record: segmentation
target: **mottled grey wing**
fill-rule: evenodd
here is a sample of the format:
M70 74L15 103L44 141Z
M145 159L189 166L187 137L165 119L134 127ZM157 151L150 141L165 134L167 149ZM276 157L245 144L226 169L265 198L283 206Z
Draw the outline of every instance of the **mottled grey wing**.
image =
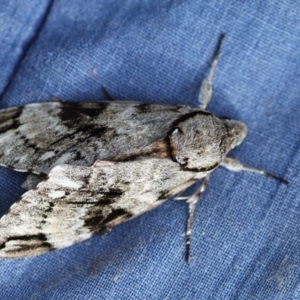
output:
M171 196L185 189L206 174L186 171L182 172L179 165L170 159L146 158L142 160L122 162L98 161L91 167L64 165L57 166L51 171L47 180L40 183L36 189L26 192L17 203L12 206L9 211L0 221L0 257L6 258L11 257L20 257L40 254L54 249L66 247L86 239L98 232L112 227L155 207Z
M172 123L182 115L194 110L188 106L170 106L132 102L116 102L80 103L56 102L29 104L24 106L11 108L0 111L0 165L8 166L19 171L30 171L34 173L48 173L56 165L64 164L90 166L98 159L107 160L117 155L152 144L156 140L164 138Z

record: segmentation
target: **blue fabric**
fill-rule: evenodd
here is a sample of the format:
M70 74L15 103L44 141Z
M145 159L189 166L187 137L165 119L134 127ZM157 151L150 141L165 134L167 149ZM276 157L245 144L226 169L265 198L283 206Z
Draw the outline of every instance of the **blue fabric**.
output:
M246 141L231 154L247 164L267 170L290 181L288 186L256 174L230 172L220 168L213 174L209 186L198 205L193 229L190 265L184 262L184 235L188 208L184 202L168 201L160 207L116 228L103 239L98 236L77 245L34 258L0 261L0 299L284 299L300 299L300 195L299 175L300 165L299 137L300 129L300 6L297 1L179 0L128 0L122 1L88 0L49 1L43 0L7 0L0 3L0 64L2 69L0 84L1 97L0 108L33 102L50 101L52 96L69 101L100 101L105 99L100 87L105 86L114 98L159 103L197 105L197 93L201 81L207 73L212 55L221 32L227 33L214 82L214 97L208 108L217 115L238 119L246 123L249 131ZM20 185L26 176L1 167L1 193L0 214L4 214L23 192Z

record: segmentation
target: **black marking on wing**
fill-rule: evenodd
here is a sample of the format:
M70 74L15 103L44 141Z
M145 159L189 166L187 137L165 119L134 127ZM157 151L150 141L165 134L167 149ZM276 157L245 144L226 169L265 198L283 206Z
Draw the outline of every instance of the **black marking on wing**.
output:
M20 136L20 140L21 138L28 149L29 148L33 149L35 153L40 151L41 149L41 148L37 146L33 143L32 142L31 144L29 139L24 137L25 136Z
M11 165L5 165L6 168L13 170L15 169L15 167Z
M162 201L167 199L168 197L169 199L169 195L170 191L168 190L163 190L165 191L161 191L156 201Z
M125 221L133 216L124 209L115 209L110 206L117 201L115 200L119 198L125 193L122 189L116 188L111 188L107 190L88 191L84 190L83 191L78 191L79 195L82 192L82 196L78 197L81 201L76 201L76 198L71 197L70 201L66 200L64 203L67 205L73 205L79 207L86 207L87 211L84 217L84 227L86 227L94 234L99 232L103 230L107 230L107 224L117 218L122 217ZM85 179L88 185L89 179Z
M144 157L151 156L152 152L138 152L140 153L136 153L123 156L120 160L120 158L116 159L112 158L113 161L124 162L133 161L137 159L141 159L139 158Z
M47 202L49 203L49 207L45 210L45 212L49 213L53 210L54 204L53 202Z
M41 230L42 230L43 226L43 225L47 223L46 218L47 220L48 216L51 216L51 212L53 211L54 204L53 202L49 202L49 207L43 211L46 212L40 216L44 217L43 218L38 224L36 227Z
M77 131L80 132L82 132L90 136L97 137L103 135L107 132L109 128L107 126L97 127L96 125L91 124L81 127L79 127Z
M126 217L128 220L131 216L132 218L132 214L128 213L126 210L122 209L117 209L113 210L104 220L103 223L110 223L108 222L112 221L117 218L122 217Z
M130 219L133 215L129 213L126 210L122 209L113 209L105 218L103 215L100 211L90 215L85 219L85 224L84 226L90 228L91 232L96 233L105 230L106 230L110 227L106 225L114 220L115 220L121 217L124 221Z
M100 200L94 203L101 205L103 201L108 201L108 200L112 201L110 203L114 201L115 198L118 198L123 195L124 191L120 189L114 188L112 188L108 190L110 191L103 191L99 190L96 192L90 192L89 195L91 197L99 198L100 196ZM86 191L83 192L86 193Z
M30 235L14 236L8 237L7 241L15 240L19 240L28 241L35 240L43 242L47 241L47 237L43 234L42 233L34 235Z
M32 235L14 236L8 237L7 241L0 245L0 250L6 248L6 244L10 241L20 241L17 247L17 249L11 250L5 250L8 252L24 252L37 249L38 248L45 248L49 251L54 250L53 246L48 242L47 243L47 238L45 234L41 233L40 234ZM25 242L30 242L30 244L29 244Z
M82 201L80 202L72 202L72 204L79 205L89 205L89 207L84 221L85 227L87 227L94 233L107 229L107 223L108 223L116 219L122 217L125 221L133 216L124 209L112 209L110 205L115 203L116 199L120 198L124 194L123 190L116 188L111 188L107 191L97 191L97 195L93 195L92 196L93 192L86 198L89 199L87 202ZM99 199L98 201L90 201L94 198ZM108 214L107 209L111 210ZM108 206L106 210L105 206Z
M71 204L82 207L88 205L97 206L101 205L103 206L112 204L115 201L108 199L102 199L98 201L89 201L91 200L83 201L70 201L65 203L67 204Z
M19 106L21 107L17 107L3 111L3 114L0 115L0 133L4 133L9 130L16 129L20 126L19 119L20 116L23 110L23 106Z
M91 232L98 232L105 228L104 227L102 223L104 219L103 215L99 214L100 215L93 215L89 216L85 219L84 226L90 229Z
M78 206L93 205L95 208L107 205L114 203L116 198L118 198L122 196L124 192L120 189L118 189L114 188L104 192L100 191L94 192L96 191L83 191L84 196L87 200L85 201L67 201L64 203L69 204L73 204ZM100 199L94 201L90 199Z
M110 103L102 102L97 103L97 107L91 105L91 108L83 104L85 103L74 103L66 102L62 104L62 105L60 113L58 115L61 119L63 121L70 125L71 129L72 128L74 127L74 123L86 118L86 117L93 118L98 116L106 109L109 104Z
M75 131L56 140L49 145L49 147L51 147L55 145L68 138L73 139L74 139L75 135L81 132L87 135L87 136L83 137L86 139L88 135L88 137L97 137L102 135L106 133L109 128L105 126L101 127L97 127L97 126L93 124L89 124L87 125L81 126Z
M84 158L83 157L80 151L75 149L74 149L69 152L74 153L75 153L75 157L73 158L76 162L76 160L80 160Z
M110 188L109 191L105 192L100 192L103 196L104 194L105 199L111 199L113 200L114 198L118 198L123 195L124 191L120 189L116 188Z
M153 106L149 104L145 103L140 103L142 104L138 104L136 107L137 112L140 113L153 113Z
M96 108L92 108L82 107L82 106L78 109L80 109L80 113L90 117L93 118L93 117L97 117L107 108L108 104L109 103L102 103L100 102L98 107L95 109Z

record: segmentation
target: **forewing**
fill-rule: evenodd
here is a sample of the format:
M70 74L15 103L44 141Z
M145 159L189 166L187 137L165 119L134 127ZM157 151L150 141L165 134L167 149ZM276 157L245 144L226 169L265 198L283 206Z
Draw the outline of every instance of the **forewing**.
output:
M171 196L185 189L199 178L205 176L205 173L197 173L186 171L181 171L179 165L169 159L148 158L130 162L98 161L91 167L64 165L59 165L51 171L47 180L40 183L37 188L24 194L19 201L12 206L9 211L0 221L0 257L20 257L40 254L52 250L65 247L86 239L96 233L110 228L155 207Z
M29 104L21 107L10 108L0 111L0 165L8 166L19 171L29 171L37 174L42 173L48 174L54 166L64 164L84 166L90 166L97 160L107 160L117 155L145 147L160 139L165 138L171 124L183 114L188 113L194 109L186 106L170 106L132 102L115 102L79 103L57 102Z

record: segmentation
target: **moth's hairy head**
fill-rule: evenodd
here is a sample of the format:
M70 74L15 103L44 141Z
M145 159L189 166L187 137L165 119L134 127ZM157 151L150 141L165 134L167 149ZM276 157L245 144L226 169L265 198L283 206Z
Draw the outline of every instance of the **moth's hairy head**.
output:
M228 134L229 146L232 149L237 146L240 145L246 136L247 134L247 126L242 122L235 120L226 119L222 121L224 122L224 123L227 128Z
M209 113L200 111L189 115L185 118L181 117L178 121L174 122L173 127L168 134L168 139L171 151L171 155L173 160L181 165L183 169L197 171L211 171L219 165L226 156L229 151L241 143L245 137L247 132L247 128L243 123L238 121L218 118Z

